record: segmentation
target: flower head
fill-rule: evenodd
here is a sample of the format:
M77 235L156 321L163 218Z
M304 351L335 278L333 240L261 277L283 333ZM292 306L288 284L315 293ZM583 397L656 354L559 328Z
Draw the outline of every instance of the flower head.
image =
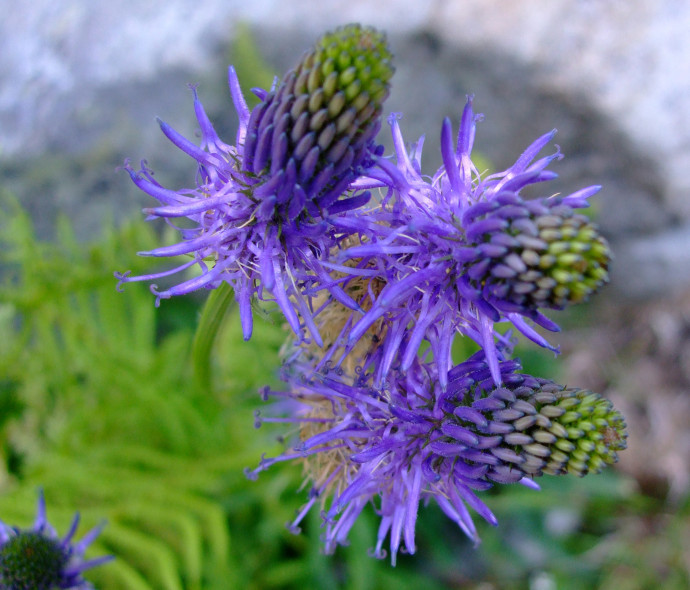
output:
M625 447L625 424L620 414L598 394L559 386L553 382L519 373L518 361L502 361L499 366L503 385L497 388L482 352L450 370L448 387L442 391L434 363L416 361L407 372L390 371L384 388L374 386L371 374L364 371L353 377L337 370L305 377L307 368L298 364L285 370L286 391L265 391L266 396L273 396L293 404L293 416L274 420L295 422L299 428L299 439L292 450L275 459L264 459L252 476L278 461L303 460L311 487L308 501L291 525L293 530L318 499L323 505L326 551L333 551L336 545L345 543L350 529L364 507L371 501L381 518L375 554L384 557L383 543L388 536L393 563L402 543L409 554L415 552L414 533L419 504L431 498L472 540L479 541L467 507L471 507L493 525L497 520L477 494L497 483L520 483L536 488L532 478L545 474L597 472L616 459L616 451ZM259 421L271 422L275 418L259 416Z
M86 548L98 536L103 525L93 528L79 543L71 543L79 522L79 514L75 515L72 525L66 535L61 540L53 527L47 522L44 496L40 491L35 522L31 529L23 530L5 524L0 521L0 588L10 590L44 590L65 589L88 590L93 587L81 576L84 571L109 561L113 556L106 556L90 560L83 559Z
M197 161L196 187L174 191L160 186L144 162L139 170L125 166L135 184L162 203L145 211L153 217L191 219L179 244L142 253L151 256L189 255L191 260L172 270L135 278L119 273L120 282L158 279L197 265L201 273L157 294L159 299L229 282L237 297L245 340L251 336L253 298L275 300L296 336L284 349L283 391L264 389L264 397L279 398L279 416L257 416L257 422L292 422L298 434L292 449L275 458L263 458L252 477L279 461L302 460L310 489L308 501L291 524L294 531L315 502L322 504L327 552L344 543L361 510L370 502L381 517L374 554L382 558L387 538L393 564L400 549L414 554L416 520L420 502L432 500L474 541L479 541L468 507L494 525L497 520L477 494L497 484L518 483L532 487L541 474L594 473L617 460L617 451L625 447L625 424L620 414L600 395L521 373L519 361L511 360L513 337L496 326L507 322L537 344L555 351L533 325L554 331L559 327L541 312L584 301L606 282L610 254L607 243L589 219L576 213L600 187L587 187L570 195L525 199L522 189L557 176L546 168L561 152L537 158L555 132L538 137L507 170L485 176L471 159L477 120L469 97L455 139L450 119L443 122L441 137L442 166L431 178L421 173L422 138L408 153L395 115L390 117L396 159L385 158L374 141L393 70L385 36L372 29L350 25L325 34L271 90L254 90L261 102L250 113L231 67L230 88L240 123L235 146L220 141L194 90L195 111L202 133L199 147L162 122L161 130L177 146ZM455 367L451 352L455 335L467 336L479 345L480 351ZM371 190L379 190L380 198L372 203ZM431 350L419 353L425 340Z
M320 280L330 283L323 261L335 244L336 236L325 219L362 206L369 198L369 193L347 191L349 185L380 150L373 142L393 71L384 35L372 29L352 25L323 36L273 91L257 91L261 101L250 113L232 66L229 71L230 89L240 123L235 145L228 145L219 139L194 89L194 107L201 130L201 145L197 146L161 121L162 132L179 148L197 161L197 187L171 191L158 183L144 162L138 172L127 162L125 168L137 186L161 202L161 206L144 210L152 217L191 219L192 228L180 228L182 242L139 254L158 257L186 255L191 259L175 269L144 276L116 275L122 283L163 278L197 265L202 273L161 292L152 287L159 300L203 288L214 288L224 281L233 286L240 308L244 337L249 339L252 329L252 298L274 298L296 335L309 332L318 344L320 340L307 299L303 293L304 287ZM357 305L335 286L330 291L343 302L356 310Z
M508 342L494 327L501 322L508 322L539 345L555 350L530 324L554 331L559 327L539 310L543 308L558 308L584 300L606 283L610 251L595 226L573 210L587 205L587 198L600 189L594 185L567 196L527 200L519 194L524 187L553 179L556 175L545 168L560 156L560 152L535 160L537 154L553 139L554 131L539 137L507 170L483 177L471 159L477 120L470 97L467 101L455 143L449 119L444 120L441 137L443 165L430 180L421 173L421 141L407 153L396 116L390 117L397 163L379 157L376 169L367 170L367 177L358 181L363 188L380 187L384 194L378 207L347 220L347 226L360 233L360 245L341 250L340 259L359 260L359 266L375 266L381 270L380 280L386 284L370 310L359 316L348 336L349 348L381 317L389 318L388 335L409 334L392 347L397 353L382 357L379 374L384 377L398 357L403 370L410 369L422 341L429 341L439 367L439 377L444 388L451 365L451 345L455 334L467 335L484 349L496 384L500 385L499 361Z

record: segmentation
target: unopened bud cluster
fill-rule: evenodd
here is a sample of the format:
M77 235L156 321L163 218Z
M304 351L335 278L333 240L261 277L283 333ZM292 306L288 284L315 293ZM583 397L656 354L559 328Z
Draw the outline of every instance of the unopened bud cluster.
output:
M287 212L294 218L306 201L314 200L322 207L331 205L354 178L354 170L366 155L367 148L378 131L382 105L389 92L389 81L394 71L384 35L373 29L350 25L323 36L292 71L288 72L276 90L268 94L263 102L252 112L244 148L244 168L260 177L272 178L277 186L277 205L291 201ZM320 197L331 196L320 203Z
M42 490L39 494L37 514L33 528L23 529L6 524L0 519L0 590L26 590L89 589L93 587L82 576L84 571L110 561L114 556L106 556L85 560L84 555L87 548L97 537L103 524L93 529L79 542L74 542L73 538L79 522L79 514L75 515L73 522L64 538L60 538L47 520L44 497Z
M617 462L617 452L626 448L626 426L622 415L601 395L586 390L566 388L553 382L528 376L512 375L511 382L522 381L518 386L506 385L495 389L485 396L467 405L457 405L440 428L447 442L461 442L468 445L468 450L463 453L464 460L486 466L486 478L502 483L516 482L525 477L535 477L544 474L558 475L567 473L583 476L589 473L598 473L607 465Z
M595 226L586 216L574 212L572 207L560 203L558 199L542 199L526 201L514 193L502 193L490 202L484 202L471 207L465 214L468 238L477 250L477 259L468 265L466 275L470 284L488 300L505 301L524 308L563 308L567 305L585 301L608 281L608 268L611 256L608 245Z

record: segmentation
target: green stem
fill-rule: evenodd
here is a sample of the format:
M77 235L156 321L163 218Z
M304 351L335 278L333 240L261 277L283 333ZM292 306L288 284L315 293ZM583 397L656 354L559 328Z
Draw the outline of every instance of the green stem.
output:
M211 356L211 351L220 327L226 315L231 309L233 302L233 292L228 283L223 282L219 287L212 291L203 308L193 343L192 358L195 378L198 384L209 391L212 385Z

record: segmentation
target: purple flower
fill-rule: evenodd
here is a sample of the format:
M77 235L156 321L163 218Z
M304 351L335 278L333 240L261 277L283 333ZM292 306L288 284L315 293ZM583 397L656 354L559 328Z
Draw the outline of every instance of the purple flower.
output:
M72 543L79 521L77 513L67 534L61 539L47 520L44 496L40 491L36 518L32 529L23 530L8 525L0 521L0 588L11 590L42 590L65 589L88 590L94 587L82 577L82 572L111 560L114 556L105 556L90 560L83 559L86 549L101 532L102 524L93 529L78 543Z
M380 150L373 142L393 71L384 34L354 24L324 35L275 89L255 91L262 102L249 112L233 68L229 68L229 84L239 123L235 146L220 141L193 88L195 112L202 133L199 147L160 121L162 132L180 149L195 159L198 167L196 188L169 190L158 183L144 161L138 172L127 162L125 168L138 187L161 202L161 206L144 210L152 218L188 218L193 227L180 227L181 243L138 254L159 257L186 255L190 259L174 269L134 278L127 273L115 273L121 283L156 280L197 266L201 273L161 292L151 287L158 300L204 288L212 289L227 281L233 288L239 304L245 340L252 336L252 298L275 300L293 331L301 337L306 329L317 343L321 342L305 287L330 282L325 260L338 238L325 218L341 215L368 202L369 193L348 191L349 185ZM356 304L335 284L330 291L340 302L357 310Z
M364 189L379 187L384 194L378 207L333 224L359 233L360 244L340 251L339 260L357 261L356 268L381 268L379 279L386 283L373 304L354 324L344 347L350 349L382 316L386 318L389 341L377 372L383 379L397 358L403 371L408 370L415 361L420 344L427 339L438 364L440 384L445 387L452 362L450 351L455 334L467 335L484 349L496 384L501 384L498 364L510 342L495 329L498 323L508 322L538 345L557 351L533 328L533 323L553 332L559 327L539 310L543 307L557 308L586 298L607 281L608 247L594 226L581 215L573 215L573 209L587 206L587 199L600 189L594 185L565 197L526 201L518 194L525 186L550 180L557 176L545 168L562 155L558 152L534 161L540 151L552 140L555 131L538 138L508 170L482 177L471 158L476 122L481 118L474 115L470 96L464 110L457 139L454 143L450 119L444 120L441 137L443 165L431 179L421 174L422 139L408 154L395 116L390 117L397 163L379 157L376 166L355 184Z
M310 373L310 368L297 362L285 368L285 391L264 390L264 397L282 400L275 406L288 417L258 417L258 422L292 422L299 426L299 439L293 450L275 458L263 458L259 467L248 474L253 477L277 462L297 459L304 463L310 487L309 499L290 526L295 532L307 512L319 501L323 510L325 547L328 553L346 542L350 529L365 506L371 502L380 517L375 556L385 557L383 546L388 537L393 565L402 546L409 553L415 553L415 528L419 504L432 499L475 543L479 540L468 507L496 526L497 520L477 494L499 483L519 483L538 489L532 478L544 474L597 472L616 459L616 451L625 447L625 423L608 401L590 392L565 388L550 381L518 373L518 361L502 361L499 365L503 386L497 388L482 352L451 369L447 389L441 389L435 364L416 360L405 374L392 369L383 388L375 387L371 373L363 369L353 378L340 369L320 374Z

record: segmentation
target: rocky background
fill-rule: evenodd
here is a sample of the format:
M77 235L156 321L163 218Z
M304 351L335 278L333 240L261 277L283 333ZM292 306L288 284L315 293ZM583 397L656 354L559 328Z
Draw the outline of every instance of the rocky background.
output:
M184 186L193 181L194 167L161 134L153 117L159 116L189 137L196 132L189 83L198 83L202 100L221 133L232 138L235 117L226 87L226 67L235 58L258 65L239 71L246 91L293 65L307 46L326 29L355 20L387 30L397 58L397 72L387 110L404 112L403 130L409 142L426 133L425 167L432 172L440 162L438 140L443 116L459 120L466 94L475 93L475 108L487 117L477 130L476 148L500 169L509 165L534 138L556 126L564 160L553 167L561 176L551 189L566 193L589 184L603 184L594 212L616 254L612 285L596 305L588 309L589 324L574 315L571 328L558 338L568 358L568 381L607 392L629 417L631 450L622 454L622 466L644 490L677 502L686 496L690 475L690 189L690 4L681 0L432 0L428 1L368 0L114 0L0 1L0 187L14 193L31 212L43 236L51 237L58 213L73 219L83 240L97 235L105 220L119 221L136 214L147 202L118 167L126 157L146 158L164 184Z

